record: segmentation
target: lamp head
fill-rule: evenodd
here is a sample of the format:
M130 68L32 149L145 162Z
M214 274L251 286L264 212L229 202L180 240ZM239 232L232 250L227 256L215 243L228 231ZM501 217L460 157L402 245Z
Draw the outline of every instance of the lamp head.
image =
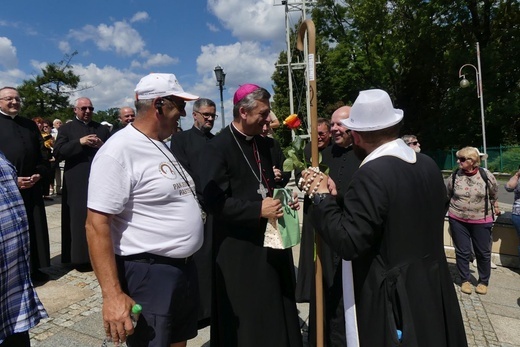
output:
M469 86L470 84L470 82L466 79L464 75L463 75L461 80L460 80L459 84L461 88L465 88Z

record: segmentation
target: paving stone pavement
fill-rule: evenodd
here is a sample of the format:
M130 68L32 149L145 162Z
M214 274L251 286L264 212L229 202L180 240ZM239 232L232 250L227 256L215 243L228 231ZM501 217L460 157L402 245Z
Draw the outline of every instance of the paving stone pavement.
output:
M54 201L46 202L51 246L52 266L43 270L51 276L51 280L43 284L38 284L36 289L50 316L30 331L32 347L100 347L103 342L103 334L101 314L102 299L99 286L93 272L80 272L60 263L60 224L61 204L60 197L56 197ZM473 293L469 295L460 292L460 282L453 259L449 259L450 267L461 309L469 345L471 347L491 346L496 347L520 347L520 269L512 269L501 267L492 271L488 295L483 296ZM199 331L199 335L187 344L191 347L209 347L209 327ZM308 304L299 304L303 336L306 337L306 325L308 321ZM299 249L295 246L294 253L297 263ZM477 269L470 267L474 275Z

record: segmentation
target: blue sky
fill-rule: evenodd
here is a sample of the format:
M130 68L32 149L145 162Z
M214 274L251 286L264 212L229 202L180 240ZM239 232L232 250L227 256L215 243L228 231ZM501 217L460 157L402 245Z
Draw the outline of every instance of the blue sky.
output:
M220 112L220 97L213 70L217 64L222 66L226 75L226 89L223 94L227 125L231 118L232 95L240 84L255 83L270 89L272 83L270 77L275 69L275 63L280 51L285 50L285 19L284 6L274 6L282 0L103 0L89 0L81 2L72 0L19 0L2 3L0 15L0 86L18 86L23 80L34 77L46 63L59 62L68 53L79 51L72 61L74 72L81 77L83 90L74 96L86 96L91 98L96 109L100 110L132 104L135 85L141 77L151 72L174 72L183 87L188 92L213 99L217 104ZM188 116L182 122L183 129L192 125L191 105L187 105ZM220 118L215 124L215 130L219 129L222 123ZM299 20L295 14L293 23Z

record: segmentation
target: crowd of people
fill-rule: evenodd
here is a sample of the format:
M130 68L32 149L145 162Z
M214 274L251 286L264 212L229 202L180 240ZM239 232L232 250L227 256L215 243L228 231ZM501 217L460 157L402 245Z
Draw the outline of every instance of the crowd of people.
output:
M291 248L276 249L263 246L267 222L284 216L282 202L272 194L287 184L291 174L283 171L283 153L271 130L281 124L271 110L269 91L255 84L242 84L233 95L233 121L216 135L211 132L218 117L214 101L186 92L173 74L153 73L143 77L135 87L135 107L121 106L117 125L105 125L92 120L94 109L91 99L82 96L74 102L72 121L20 118L20 96L16 88L0 88L0 129L6 133L0 144L0 178L5 189L0 204L10 206L2 216L2 236L13 233L14 243L1 242L14 277L2 268L1 275L14 290L2 302L12 302L20 295L27 301L21 321L6 309L11 320L0 324L0 347L29 346L28 331L47 315L31 283L47 279L41 269L50 266L48 231L43 200L54 193L62 194L62 260L80 271L95 271L103 296L103 324L107 339L130 346L185 347L201 328L211 325L211 346L303 346L296 302L310 302L309 345L317 345L314 267L316 235L320 235L323 272L325 346L380 346L406 344L412 346L467 346L464 326L443 247L443 223L447 212L463 294L473 293L469 265L476 258L478 277L474 291L485 296L490 282L492 226L496 213L498 184L493 174L479 165L484 155L472 146L457 151L458 169L444 181L435 161L422 153L416 135L398 137L405 112L394 108L387 92L376 89L361 91L353 105L337 108L329 119L319 118L316 127L321 163L328 167L327 173L313 167L295 171L296 182L304 196L302 236L297 278ZM506 190L515 192L513 223L520 229L520 170L506 183ZM193 101L193 128L180 132L179 119L186 116L186 103ZM135 326L129 312L137 302L143 309ZM297 211L301 206L295 191L287 207ZM305 151L308 162L311 155L309 143ZM16 215L24 222L15 224Z

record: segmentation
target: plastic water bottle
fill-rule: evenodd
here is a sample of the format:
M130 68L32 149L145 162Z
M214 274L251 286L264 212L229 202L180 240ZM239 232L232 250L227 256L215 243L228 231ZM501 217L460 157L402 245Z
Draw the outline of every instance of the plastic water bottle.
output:
M131 318L134 328L136 327L139 316L141 314L142 310L142 306L139 304L134 304L131 310L131 315L130 313Z
M142 310L142 306L139 304L134 304L132 307L130 315L134 329L136 327L139 316L141 314ZM113 342L111 338L109 337L105 337L101 346L102 347L108 347L108 342ZM127 344L121 344L121 346L125 346Z

